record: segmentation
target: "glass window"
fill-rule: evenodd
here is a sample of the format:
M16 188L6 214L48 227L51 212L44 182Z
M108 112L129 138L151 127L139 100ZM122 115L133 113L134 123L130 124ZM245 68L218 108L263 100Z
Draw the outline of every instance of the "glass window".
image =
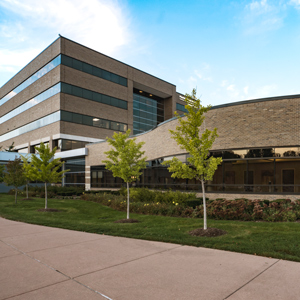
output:
M59 56L55 58L42 68L14 89L14 90L10 92L0 100L0 106L30 85L53 69L61 63L61 57L59 54Z
M62 55L62 61L61 59L62 63L62 64L67 66L72 67L72 58L68 57L69 56Z
M76 87L77 86L72 86L72 94L78 97L82 97L83 95L83 93L82 88Z
M57 111L57 112L30 123L0 136L0 142L13 138L22 134L41 127L44 126L48 125L60 120L60 111Z
M120 131L120 127L119 123L115 122L112 121L111 124L111 129L113 130Z
M59 92L60 88L60 84L56 84L56 85L52 87L33 98L16 108L4 115L0 118L0 124L12 118L29 109L34 106L51 97Z
M127 86L127 78L121 77L120 75L119 79L119 83L124 86Z
M73 59L73 68L81 71L83 70L82 62L75 59Z
M90 65L86 63L83 63L83 72L90 73L88 74L93 74L93 67Z
M111 105L111 97L107 96L108 95L103 95L102 98L102 103L106 104Z
M93 118L90 116L83 115L82 118L82 123L85 125L93 126Z
M79 114L75 113L71 113L73 114L72 118L72 122L80 124L82 124L82 118L83 116Z
M64 83L61 83L61 90L63 93L72 94L72 86L68 84Z
M100 127L110 129L110 124L111 122L107 120L101 119L100 122Z
M83 98L90 99L88 100L93 100L93 92L89 90L85 89L83 89Z
M102 95L98 93L94 92L93 93L93 100L101 103L102 101Z
M109 72L105 70L102 70L102 75L104 79L111 81L111 75L113 75Z
M102 70L100 68L93 66L92 74L98 77L101 77L102 79Z
M72 113L70 112L65 111L61 111L61 120L64 121L72 122Z
M278 157L291 157L300 156L300 147L285 147L283 148L275 148L275 156Z
M111 73L111 81L115 83L119 83L119 76L115 74Z

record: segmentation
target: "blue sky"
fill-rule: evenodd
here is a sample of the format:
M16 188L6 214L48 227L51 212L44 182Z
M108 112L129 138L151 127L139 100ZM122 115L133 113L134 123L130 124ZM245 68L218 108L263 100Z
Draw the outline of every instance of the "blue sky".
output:
M300 0L250 0L246 1L208 0L165 1L154 0L150 1L142 0L87 0L53 0L49 1L33 0L1 0L0 5L0 87L57 38L59 33L64 36L172 83L177 86L177 91L184 94L191 92L193 88L197 88L197 94L204 105L216 105L251 99L296 94L300 94L299 76L300 64Z

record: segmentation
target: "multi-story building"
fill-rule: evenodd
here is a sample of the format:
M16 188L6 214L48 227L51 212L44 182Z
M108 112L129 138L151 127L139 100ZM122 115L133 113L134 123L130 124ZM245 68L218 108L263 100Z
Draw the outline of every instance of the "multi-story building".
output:
M104 153L109 148L104 138L112 136L115 131L123 132L130 128L139 141L145 141L144 149L148 158L148 167L144 170L138 185L158 188L197 189L200 183L191 180L174 180L166 168L161 165L162 161L171 159L175 155L185 163L188 155L170 138L169 129L175 129L177 121L172 119L176 110L182 114L185 110L181 95L176 92L176 86L62 37L60 37L18 73L0 89L0 146L7 147L14 143L16 151L23 153L34 153L34 147L42 141L49 144L49 148L58 147L56 155L66 161L65 168L70 170L64 180L63 185L85 185L86 189L121 186L122 182L112 177L111 173L106 170L102 162L105 157ZM213 181L206 184L211 197L224 197L225 193L255 194L266 193L269 197L278 198L279 193L295 197L300 193L300 95L284 96L244 101L212 107L206 115L205 126L210 129L217 127L219 136L214 143L211 155L222 156L223 162L216 171Z
M72 169L66 178L66 183L84 183L84 158L87 153L84 147L88 143L102 141L107 137L111 137L114 131L124 132L129 128L133 134L144 132L173 117L176 107L184 110L183 103L176 92L176 86L109 57L65 38L60 37L47 48L4 85L0 90L0 146L7 147L13 143L17 152L25 153L34 153L34 147L42 142L48 143L50 148L56 147L61 153L57 155L66 160L66 168ZM81 149L76 151L70 150Z

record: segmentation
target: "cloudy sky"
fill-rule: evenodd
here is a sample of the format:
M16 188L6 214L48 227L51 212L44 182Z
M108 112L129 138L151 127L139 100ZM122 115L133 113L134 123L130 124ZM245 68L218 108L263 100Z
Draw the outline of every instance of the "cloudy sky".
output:
M0 0L0 87L57 38L59 34L165 80L175 84L178 92L185 94L195 88L204 105L216 105L250 99L295 94L300 94L299 76L300 64L300 0L208 0L171 1L167 0L85 0L53 0L49 1L33 0Z

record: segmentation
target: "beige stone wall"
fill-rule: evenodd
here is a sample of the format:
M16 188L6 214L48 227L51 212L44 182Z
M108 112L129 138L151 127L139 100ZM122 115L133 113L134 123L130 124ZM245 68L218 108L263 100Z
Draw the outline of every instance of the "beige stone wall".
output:
M209 129L218 128L219 137L215 140L212 150L225 149L232 149L254 147L275 147L300 145L299 135L300 129L299 108L300 98L295 99L286 99L280 100L259 102L212 109L206 114L205 126ZM169 129L174 130L178 121L173 120L159 126L153 130L137 137L137 142L144 141L143 149L148 160L185 153L170 136ZM107 143L88 145L89 153L86 162L87 166L97 165L101 165L106 156L102 153L108 150Z
M206 126L210 129L217 127L219 136L212 149L226 149L260 147L289 146L300 144L300 118L299 114L300 104L300 98L285 99L250 103L212 109L208 112L206 120Z

